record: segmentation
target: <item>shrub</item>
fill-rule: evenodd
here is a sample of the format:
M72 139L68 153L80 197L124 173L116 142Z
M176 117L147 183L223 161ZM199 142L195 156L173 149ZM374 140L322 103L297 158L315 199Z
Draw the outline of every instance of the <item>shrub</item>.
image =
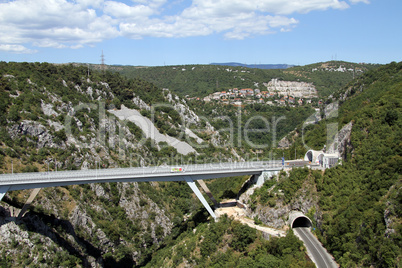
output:
M233 233L233 237L232 241L230 245L236 250L240 251L244 251L247 247L250 244L254 242L257 236L256 234L256 230L246 225L237 222L233 222L233 228L232 226Z

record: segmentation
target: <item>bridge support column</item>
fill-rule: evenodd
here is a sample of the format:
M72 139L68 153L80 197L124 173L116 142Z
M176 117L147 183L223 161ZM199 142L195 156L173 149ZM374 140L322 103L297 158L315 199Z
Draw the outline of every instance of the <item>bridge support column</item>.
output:
M42 188L35 188L31 193L30 197L28 199L22 208L18 215L17 220L21 219L29 207L33 200L37 195L41 189Z
M197 181L201 187L211 200L214 203L215 207L219 207L219 204L213 196L211 192L203 180L197 180Z
M192 177L191 176L187 176L184 178L187 183L207 210L211 216L215 219L216 219L216 215L200 191L197 187Z
M5 195L10 187L11 186L0 186L0 202Z
M272 170L270 171L264 171L259 175L254 175L256 176L254 180L256 185L258 186L262 186L266 180L268 180L273 176L279 173L281 171L279 170Z

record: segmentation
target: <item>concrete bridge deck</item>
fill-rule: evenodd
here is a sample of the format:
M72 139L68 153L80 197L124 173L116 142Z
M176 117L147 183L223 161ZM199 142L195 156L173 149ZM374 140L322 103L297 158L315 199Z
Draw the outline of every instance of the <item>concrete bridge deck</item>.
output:
M198 164L192 165L170 166L143 167L127 168L99 169L50 172L23 173L5 174L0 174L0 187L5 186L9 186L9 190L17 190L37 188L61 186L79 184L113 182L132 182L155 181L183 181L185 177L192 176L199 180L235 176L259 174L265 170L277 170L282 168L282 161L256 161L254 162L243 162ZM184 171L176 172L172 172L173 167L180 167Z
M279 171L284 168L295 164L291 161L285 162L275 161L260 161L238 162L214 163L187 165L126 168L101 169L49 172L4 174L0 175L0 202L7 191L72 185L79 184L117 182L138 182L161 181L186 181L211 215L216 218L215 214L195 184L195 181L209 179L247 175L260 175L265 172L271 174ZM302 165L298 161L297 165Z

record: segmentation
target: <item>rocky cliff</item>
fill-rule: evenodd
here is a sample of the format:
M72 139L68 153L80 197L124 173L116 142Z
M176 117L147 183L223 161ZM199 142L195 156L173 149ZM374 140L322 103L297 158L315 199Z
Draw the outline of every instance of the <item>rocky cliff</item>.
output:
M282 81L277 79L273 79L269 82L264 84L268 92L274 92L284 96L291 96L301 98L310 98L317 97L317 91L315 87L312 83L301 82L291 81Z
M11 266L38 265L53 267L58 264L62 266L72 266L79 264L85 267L105 267L109 263L138 265L152 252L151 248L156 249L165 236L169 234L173 227L171 216L161 204L157 204L141 191L137 183L118 183L117 185L109 184L92 184L87 187L82 188L78 186L42 189L41 193L36 198L33 205L32 212L28 212L19 222L12 216L18 208L2 203L0 219L0 231L2 239L2 252ZM19 196L7 201L20 207Z

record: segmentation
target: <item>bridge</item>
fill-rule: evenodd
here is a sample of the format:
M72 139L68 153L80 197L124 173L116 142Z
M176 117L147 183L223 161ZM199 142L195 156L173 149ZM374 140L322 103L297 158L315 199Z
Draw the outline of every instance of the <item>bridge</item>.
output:
M130 168L96 169L88 170L58 171L34 173L24 173L4 174L0 175L0 202L7 191L30 189L38 189L46 187L52 187L82 184L96 183L117 182L139 182L162 181L185 181L189 186L213 218L216 218L216 215L194 182L197 181L210 198L215 202L213 197L203 180L208 179L247 175L254 175L258 178L257 183L262 184L264 180L280 171L286 166L294 165L291 160L283 164L283 161L260 161L238 162L215 163L173 166L140 167ZM30 203L40 190L33 191L29 200ZM25 212L23 207L19 217ZM299 161L296 165L301 165Z
M8 191L30 189L34 189L18 216L18 219L22 217L32 201L39 192L41 188L63 186L81 184L115 182L140 182L163 181L185 181L196 195L212 217L216 219L216 215L200 191L195 182L197 181L204 191L217 206L217 204L210 191L202 180L226 177L249 175L254 175L256 179L255 184L262 185L264 181L285 168L295 167L308 165L310 162L297 160L295 161L261 161L239 162L216 163L173 166L165 166L121 168L66 171L58 171L35 173L26 173L0 174L0 201ZM312 259L319 268L324 267L337 267L329 255L314 236L311 234L309 229L312 224L310 219L300 212L296 211L289 214L289 225L305 244Z

